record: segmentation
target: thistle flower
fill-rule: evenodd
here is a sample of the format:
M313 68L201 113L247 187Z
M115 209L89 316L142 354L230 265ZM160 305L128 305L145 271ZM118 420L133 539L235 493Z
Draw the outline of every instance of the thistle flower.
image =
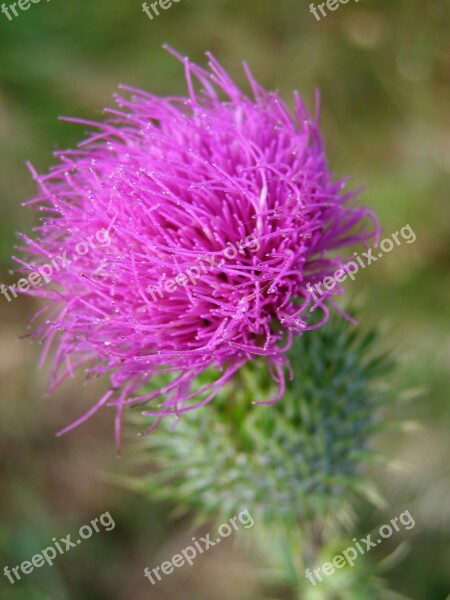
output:
M126 98L116 97L120 110L107 109L108 119L101 123L70 119L97 129L75 150L54 153L59 162L45 176L33 172L41 193L28 203L49 214L38 228L37 242L23 236L28 259L20 261L25 271L65 251L70 257L79 243L103 229L111 239L108 247L93 245L66 268L54 272L50 288L31 288L28 293L43 298L50 313L34 331L45 341L43 361L52 345L56 345L50 390L84 363L89 377L109 372L112 387L86 415L62 431L76 427L105 404L117 407L116 430L118 436L124 407L142 405L163 396L162 402L144 414L158 417L150 429L165 415L179 415L209 402L243 365L261 355L266 358L270 373L280 389L272 399L256 398L257 403L274 402L284 395L286 352L295 336L326 323L333 295L343 292L338 286L314 301L307 288L336 270L347 258L344 247L357 242L367 243L377 229L369 209L355 206L356 193L344 191L345 181L332 181L316 117L311 117L297 92L293 115L275 92L264 91L244 65L253 96L244 94L211 54L208 72L177 55L184 65L189 96L163 98L124 86ZM140 389L160 373L170 374L166 386L140 393ZM214 382L200 387L197 378L210 366L219 372ZM193 285L180 283L194 264L201 273ZM163 288L168 294L155 294Z

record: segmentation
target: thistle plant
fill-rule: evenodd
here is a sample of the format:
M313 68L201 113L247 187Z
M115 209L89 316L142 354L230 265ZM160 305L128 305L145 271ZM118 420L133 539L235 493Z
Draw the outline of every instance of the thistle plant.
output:
M108 374L111 386L86 414L63 430L68 432L106 405L116 408L116 438L118 446L125 409L139 408L147 421L141 427L150 436L138 446L142 458L158 468L134 485L174 504L178 513L195 511L196 520L227 517L246 505L269 536L274 535L294 568L293 584L302 598L372 598L379 585L370 576L353 575L337 579L319 595L305 586L300 574L303 567L329 551L342 524L349 521L352 498L371 490L361 471L365 463L375 458L369 447L371 435L380 428L379 411L383 398L376 385L387 364L373 353L373 334L361 335L332 300L344 290L336 284L317 299L308 290L345 264L357 243L368 247L378 241L378 224L370 209L358 205L358 193L345 189L345 179L335 180L328 166L317 114L311 116L298 93L294 94L294 111L290 111L277 93L263 90L245 65L251 95L244 93L211 54L207 71L173 52L184 65L188 96L162 98L126 86L102 124L72 119L96 130L75 150L56 152L57 164L44 176L31 169L41 191L28 203L44 213L34 240L24 235L23 257L18 259L23 274L49 261L54 255L67 254L101 230L109 243L91 248L63 269L54 272L52 284L45 289L32 286L26 292L45 301L33 334L44 342L43 361L54 347L50 390L83 365L88 377Z

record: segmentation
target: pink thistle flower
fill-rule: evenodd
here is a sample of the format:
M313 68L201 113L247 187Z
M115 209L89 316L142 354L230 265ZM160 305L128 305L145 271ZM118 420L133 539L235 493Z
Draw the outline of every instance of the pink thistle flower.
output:
M52 311L33 332L44 340L43 362L55 343L54 365L50 377L50 391L82 364L89 364L88 375L110 374L112 387L88 413L60 433L76 427L105 404L117 407L116 432L118 440L123 409L164 397L159 405L143 414L157 416L156 425L164 415L176 415L208 403L246 362L263 355L280 390L270 403L283 396L287 350L294 336L327 322L331 296L343 292L338 285L315 301L307 288L332 273L347 260L343 247L359 242L366 244L377 232L376 220L368 209L356 206L356 192L344 192L345 181L332 181L316 117L311 118L297 92L293 116L276 93L263 90L244 64L253 97L246 96L210 54L208 72L177 55L184 64L189 97L159 97L124 86L128 98L116 97L120 110L106 110L110 117L103 123L72 120L98 129L75 150L54 153L59 162L45 175L34 174L41 194L28 203L49 214L38 228L38 242L25 237L27 260L20 261L25 271L63 253L72 258L78 245L103 230L110 243L101 245L94 243L65 268L53 271L51 287L29 289L29 294L45 299L44 310ZM158 373L172 373L168 386L139 394L139 390ZM201 389L194 382L209 366L218 369L217 381ZM182 286L182 276L195 266L202 275Z

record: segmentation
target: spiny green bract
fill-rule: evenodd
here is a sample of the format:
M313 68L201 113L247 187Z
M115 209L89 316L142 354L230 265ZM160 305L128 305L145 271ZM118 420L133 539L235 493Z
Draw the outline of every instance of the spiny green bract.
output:
M289 353L295 377L288 385L284 397L274 405L256 406L251 402L270 397L272 382L264 361L248 364L224 389L217 399L201 409L183 414L175 426L167 420L143 441L156 468L140 485L154 497L171 500L177 505L176 512L182 513L194 507L200 520L212 516L226 519L246 506L256 519L289 527L309 523L316 517L334 515L354 493L363 493L368 486L361 473L361 465L375 456L368 446L372 434L380 428L378 414L383 398L378 385L390 365L384 356L374 355L374 334L362 334L356 326L335 318L319 330L306 333L295 341Z

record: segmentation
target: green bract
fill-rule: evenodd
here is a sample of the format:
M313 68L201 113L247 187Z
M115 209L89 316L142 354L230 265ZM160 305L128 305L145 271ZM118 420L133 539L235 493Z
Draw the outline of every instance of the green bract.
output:
M274 521L288 530L294 525L311 523L316 517L338 516L352 493L364 493L368 486L361 473L361 465L375 457L368 444L372 435L379 427L378 410L383 400L378 384L389 366L386 358L373 354L374 334L361 334L358 328L337 317L319 330L306 333L295 341L289 353L295 376L288 384L284 397L273 405L254 406L251 402L269 398L274 384L263 360L250 363L225 387L219 397L202 409L184 413L175 425L167 419L143 442L156 469L140 484L157 497L175 502L177 512L182 513L194 506L200 519L209 517L226 518L245 506L259 522L270 523Z

